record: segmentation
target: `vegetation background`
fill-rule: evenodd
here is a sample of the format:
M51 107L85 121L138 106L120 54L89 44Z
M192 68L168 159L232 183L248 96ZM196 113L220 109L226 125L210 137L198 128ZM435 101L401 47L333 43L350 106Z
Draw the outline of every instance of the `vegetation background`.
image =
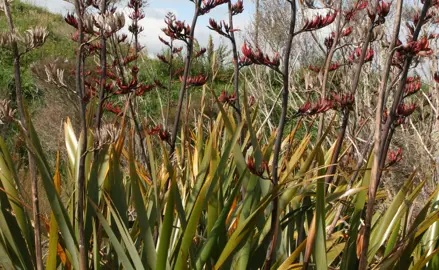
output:
M185 1L194 14L193 21L179 21L178 13L165 15L160 42L164 48L155 56L138 41L148 2L139 0L116 2L71 0L73 13L53 14L42 8L24 2L0 0L0 224L0 265L6 269L275 269L437 269L439 263L438 228L439 111L437 47L439 3L435 0L411 1L363 1L255 0L250 27L241 30L239 17L249 3L230 0ZM211 19L206 26L198 20L221 6L227 13L225 21ZM206 44L198 42L195 28L208 26L212 33ZM221 43L215 44L216 36L222 36Z

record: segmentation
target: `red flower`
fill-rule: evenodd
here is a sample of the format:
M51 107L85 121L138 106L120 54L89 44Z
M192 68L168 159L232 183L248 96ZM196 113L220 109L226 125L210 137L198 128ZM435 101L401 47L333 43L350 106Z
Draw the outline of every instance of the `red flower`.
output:
M236 93L235 93L228 95L225 90L223 90L218 98L218 100L222 103L231 103L235 101L236 101Z
M321 113L327 112L329 110L333 108L333 103L331 100L327 99L322 99L320 100L311 106L307 113L309 115L315 115Z
M362 52L362 48L361 47L357 47L350 56L348 56L349 61L352 63L357 62L359 58L360 57ZM368 49L370 50L367 50L364 60L365 64L367 62L373 61L372 60L374 56L374 52L373 49Z
M181 69L177 69L173 74L173 76L177 76L183 73L184 72L184 68L179 68Z
M148 135L158 135L161 140L164 141L169 142L170 137L170 133L166 130L164 129L162 125L157 125L157 126L147 131L146 131Z
M119 115L121 112L121 110L119 106L115 106L111 103L109 102L105 102L103 106L105 110L113 113L117 115Z
M388 167L394 165L402 160L402 150L400 147L396 152L392 151L389 151L388 156L387 158L389 162L387 166Z
M157 53L157 58L163 62L163 63L168 64L169 64L169 62L164 55L158 54Z
M348 94L340 96L335 94L332 94L333 97L335 102L335 108L345 109L352 110L354 109L355 98L353 94Z
M408 105L402 103L398 105L396 112L397 116L407 117L409 116L416 110L417 106L416 104L412 104Z
M317 73L320 72L320 68L316 66L309 65L308 69L312 71L317 72Z
M141 96L148 92L149 92L155 88L156 86L156 84L150 84L146 85L142 83L138 86L136 92L135 90L135 95L137 96Z
M205 51L206 53L206 48L201 48L199 52L196 53L194 57L197 58L203 55L204 55Z
M160 37L158 37L161 42L165 45L169 47L170 47L170 43L162 38L163 37L158 36Z
M337 12L333 13L329 13L324 17L321 15L316 16L312 21L310 21L307 19L306 18L305 23L302 29L302 31L311 31L323 28L323 27L327 26L332 23L335 19L337 15Z
M200 75L193 77L188 77L186 81L187 85L187 87L194 86L200 86L204 85L207 81L208 79L208 75L204 76L201 73ZM180 77L180 81L183 81L183 79L184 78Z
M407 83L404 90L405 96L406 97L414 94L418 92L421 88L421 83L419 79L419 77L408 77L406 83L407 81Z
M65 16L65 21L70 25L77 29L78 29L78 22L75 16L73 15L75 14L67 13L66 18Z
M308 101L301 106L299 108L297 112L297 114L302 115L308 114L307 113L311 107L311 103Z
M346 28L346 29L342 31L342 36L349 36L352 32L352 30L353 32L352 27L350 27Z
M253 52L253 50L247 46L246 42L245 41L242 47L242 52L246 58L247 58L254 64L260 65L264 65L270 67L277 70L280 64L280 58L278 53L271 59L267 56L263 54L261 50L257 47L257 52Z
M344 15L347 21L349 21L355 16L357 12L367 7L368 6L368 2L366 1L357 1L353 8L347 11L346 11Z
M202 15L209 13L212 9L220 5L228 2L230 0L202 0L203 5L199 10L199 14Z
M172 53L172 54L176 54L180 53L183 49L183 47L176 47L178 48L173 48Z
M236 15L242 13L244 10L243 2L242 0L238 0L234 5L233 3L231 10L232 8L232 15Z
M130 63L134 61L138 58L138 55L130 55L126 56L123 60L123 65L125 65L125 66Z

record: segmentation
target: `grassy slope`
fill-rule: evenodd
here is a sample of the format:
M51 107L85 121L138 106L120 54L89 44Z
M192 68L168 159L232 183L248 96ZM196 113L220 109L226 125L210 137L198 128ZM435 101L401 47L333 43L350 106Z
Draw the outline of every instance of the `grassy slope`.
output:
M35 100L42 94L39 89L35 86L30 69L30 65L37 60L46 59L53 59L57 57L69 58L73 57L74 46L69 37L72 32L72 28L65 24L62 16L50 13L44 9L20 2L14 1L12 8L12 13L16 31L21 34L31 27L40 26L46 27L50 33L44 46L25 55L22 59L22 68L24 91L25 96L29 99ZM9 97L11 92L7 89L13 87L13 67L12 56L9 50L5 49L0 49L0 97ZM0 20L0 29L5 32L7 28L7 23L5 17L1 15Z

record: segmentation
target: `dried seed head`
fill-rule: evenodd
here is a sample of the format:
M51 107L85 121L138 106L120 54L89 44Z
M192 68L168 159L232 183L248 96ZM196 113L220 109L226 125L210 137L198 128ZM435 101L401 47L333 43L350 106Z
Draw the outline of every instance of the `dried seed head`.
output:
M16 111L15 109L12 109L11 105L10 107L10 102L9 100L1 99L0 102L0 124L2 124L10 122L14 119L14 115Z
M13 34L9 33L0 33L0 47L9 47L13 41L14 41L15 37Z
M39 26L37 26L37 27L29 29L25 32L25 36L23 40L27 48L28 49L32 49L40 47L44 44L47 37L49 33L46 28Z
M48 65L45 65L45 70L47 78L46 82L55 84L55 85L59 86L66 87L66 85L64 81L64 70L57 67L56 62L55 62Z
M104 31L108 34L114 33L123 28L125 24L125 18L124 14L120 13L107 13L103 15L95 15L94 18L96 25L100 28L104 29Z
M104 124L99 130L94 132L94 137L98 148L101 148L106 145L112 144L116 142L120 135L120 129L115 126L116 125L110 124Z

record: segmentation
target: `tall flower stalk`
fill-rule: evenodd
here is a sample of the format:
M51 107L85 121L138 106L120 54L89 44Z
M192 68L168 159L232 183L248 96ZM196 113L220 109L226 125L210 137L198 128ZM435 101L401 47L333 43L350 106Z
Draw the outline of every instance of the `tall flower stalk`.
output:
M32 198L32 209L35 228L34 236L35 254L36 269L41 270L43 269L42 255L41 238L39 200L37 170L35 160L30 151L28 151L29 169L29 173L31 182ZM22 90L22 85L20 61L21 56L16 39L13 37L10 43L12 50L14 61L14 71L15 85L16 101L22 127L23 127L27 137L31 137L28 131L29 125L26 116L24 105ZM16 35L16 33L14 25L8 0L3 0L3 8L8 24L9 30L12 36ZM43 43L47 34L44 34ZM33 48L30 47L27 49L31 50Z

